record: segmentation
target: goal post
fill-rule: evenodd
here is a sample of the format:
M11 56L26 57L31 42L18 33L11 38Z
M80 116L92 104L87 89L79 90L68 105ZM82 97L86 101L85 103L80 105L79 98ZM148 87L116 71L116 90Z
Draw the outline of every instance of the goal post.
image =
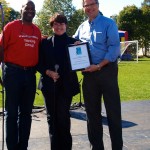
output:
M126 51L127 49L128 51L129 47L134 45L135 43L136 48L134 49L136 57L136 61L138 64L138 40L133 40L135 41L128 41L120 42L121 56L121 58ZM121 59L120 60L121 62Z

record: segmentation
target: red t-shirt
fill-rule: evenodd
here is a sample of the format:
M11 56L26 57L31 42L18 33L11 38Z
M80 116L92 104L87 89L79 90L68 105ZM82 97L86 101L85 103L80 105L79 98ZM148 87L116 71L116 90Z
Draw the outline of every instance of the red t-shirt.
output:
M33 24L32 25L28 25L22 24L22 21L18 20L16 20L9 23L4 27L3 36L3 41L2 40L2 35L0 38L0 45L2 45L2 43L4 43L4 62L7 62L15 64L26 67L30 67L35 66L38 62L38 53L39 45L41 41L41 33L39 28Z

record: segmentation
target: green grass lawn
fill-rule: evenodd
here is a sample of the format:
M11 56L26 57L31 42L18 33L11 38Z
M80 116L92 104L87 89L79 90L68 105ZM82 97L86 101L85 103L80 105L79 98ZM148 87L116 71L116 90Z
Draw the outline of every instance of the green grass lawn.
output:
M150 100L150 58L148 59L144 58L146 59L139 59L138 63L134 62L120 62L119 65L119 78L118 78L120 90L121 98L122 101L135 100Z
M150 58L139 58L138 64L136 61L121 61L119 64L119 78L118 76L119 85L120 89L121 101L140 100L150 100ZM37 92L34 105L44 105L44 103L42 95L40 91L38 89ZM79 102L80 98L80 96L78 93L73 99L73 103L75 102ZM79 82L83 77L81 73L81 72L78 72L78 74ZM37 82L38 84L39 74L39 73L37 73ZM2 96L0 96L0 108L2 104L1 99ZM81 99L83 102L83 98L81 93Z

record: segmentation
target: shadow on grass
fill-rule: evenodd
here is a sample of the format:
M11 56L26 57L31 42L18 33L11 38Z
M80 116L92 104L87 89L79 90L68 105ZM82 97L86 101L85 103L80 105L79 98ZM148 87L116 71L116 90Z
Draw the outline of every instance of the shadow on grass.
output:
M86 115L85 111L81 110L83 111L79 110L73 111L71 109L70 113L72 118L73 118L84 121L88 120L86 119ZM138 125L134 123L129 121L123 120L122 121L122 128L127 128L135 126L136 126ZM107 125L108 126L107 116L106 118L106 116L102 116L103 124L103 125Z

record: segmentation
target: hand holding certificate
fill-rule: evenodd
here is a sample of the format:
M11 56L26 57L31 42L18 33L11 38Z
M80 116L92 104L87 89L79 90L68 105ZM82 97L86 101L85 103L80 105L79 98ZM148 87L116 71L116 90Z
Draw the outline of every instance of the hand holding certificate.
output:
M82 70L91 65L91 61L89 51L89 47L88 42L83 42L85 43L81 43L77 45L73 44L68 46L68 54L70 62L71 71L75 71Z

